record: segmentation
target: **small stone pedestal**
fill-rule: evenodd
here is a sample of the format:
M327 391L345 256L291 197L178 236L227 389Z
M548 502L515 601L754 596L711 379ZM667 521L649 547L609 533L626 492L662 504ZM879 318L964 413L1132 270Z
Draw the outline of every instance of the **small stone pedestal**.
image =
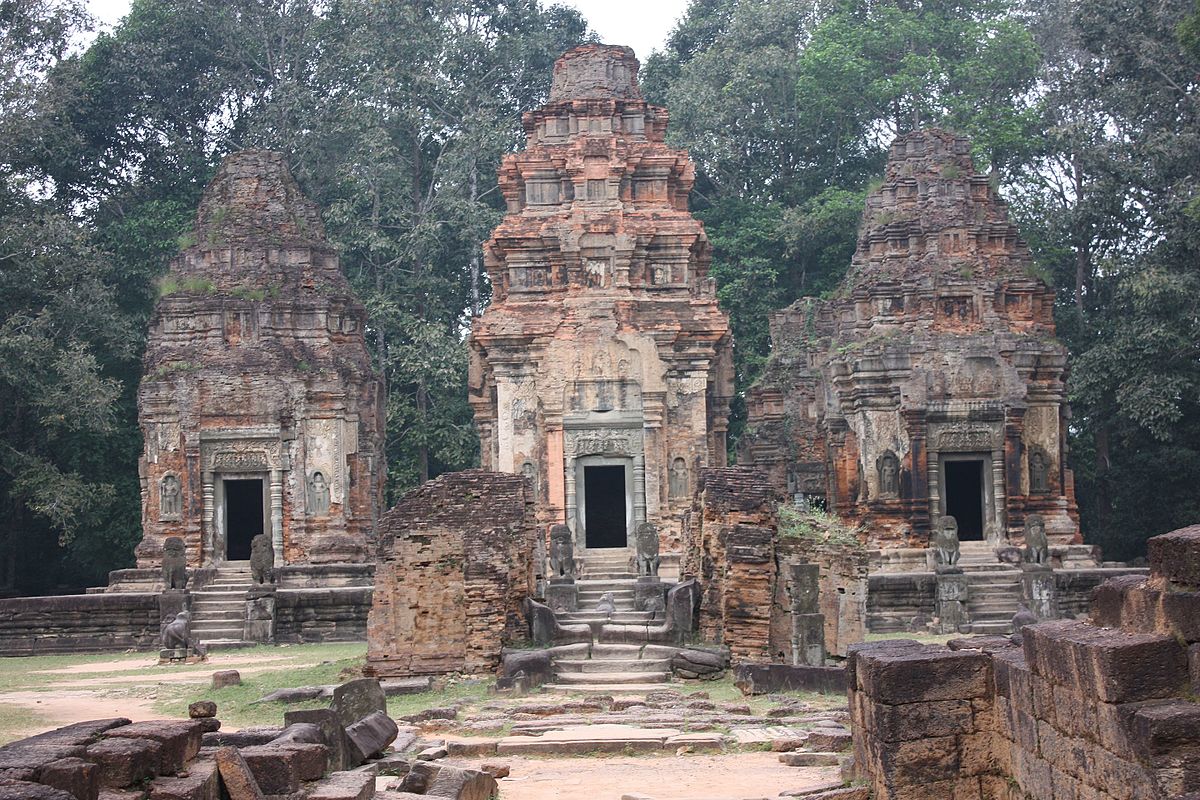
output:
M941 565L936 568L936 607L939 620L938 632L945 634L967 632L968 622L967 604L969 593L969 585L962 569L952 566Z
M827 655L825 644L825 617L819 611L819 565L806 563L788 565L791 600L791 617L792 627L791 644L793 665L823 666Z
M253 588L247 592L243 637L245 641L261 643L274 643L274 620L276 601L275 593L277 588L272 585L261 585Z
M1051 566L1028 563L1021 566L1022 574L1021 581L1024 604L1039 621L1058 619L1056 580Z
M634 604L635 610L640 611L650 612L656 615L664 613L666 606L665 597L666 587L658 576L651 575L637 577L634 587Z
M546 604L557 613L562 612L574 612L578 610L578 590L574 578L566 577L550 578L545 590Z

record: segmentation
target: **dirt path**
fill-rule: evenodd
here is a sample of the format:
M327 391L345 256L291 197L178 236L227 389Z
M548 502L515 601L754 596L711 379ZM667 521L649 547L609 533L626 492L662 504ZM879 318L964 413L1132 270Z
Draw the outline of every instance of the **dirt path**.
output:
M803 768L783 766L775 753L752 752L723 755L697 755L656 757L496 758L511 766L511 776L500 781L502 798L509 800L618 800L626 793L639 793L661 800L684 800L701 797L707 800L745 800L749 798L778 798L781 791L841 786L837 767Z

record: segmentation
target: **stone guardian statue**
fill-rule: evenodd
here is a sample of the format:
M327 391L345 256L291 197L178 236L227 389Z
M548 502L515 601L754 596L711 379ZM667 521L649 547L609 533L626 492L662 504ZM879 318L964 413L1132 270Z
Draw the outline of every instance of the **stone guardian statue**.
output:
M185 544L183 538L176 536L170 536L163 542L162 573L164 584L164 591L185 590L188 581Z
M577 566L574 556L573 543L573 537L568 526L564 524L556 524L550 527L550 547L549 558L551 570L550 578L575 578Z
M934 554L936 566L955 567L960 559L960 545L957 522L955 518L947 515L938 518L931 543Z
M263 533L253 537L251 544L251 554L250 563L253 582L258 585L275 583L275 556L270 534Z
M659 555L659 537L656 527L648 522L641 522L635 530L636 559L637 572L638 576L657 576L661 559Z
M1043 566L1049 565L1049 544L1043 518L1037 514L1031 514L1026 517L1024 528L1025 540L1025 547L1024 558L1027 563Z
M176 615L174 619L163 628L161 635L162 648L166 650L183 650L187 648L190 630L190 614L185 610Z

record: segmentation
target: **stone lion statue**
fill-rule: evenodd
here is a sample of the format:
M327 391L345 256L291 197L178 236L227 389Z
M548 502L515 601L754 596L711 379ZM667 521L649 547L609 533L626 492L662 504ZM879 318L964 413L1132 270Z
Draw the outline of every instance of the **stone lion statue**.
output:
M264 533L254 537L251 542L251 556L250 561L252 577L255 584L270 584L275 582L274 557L274 552L270 534Z
M938 518L933 535L931 543L935 558L936 565L953 567L958 563L960 556L960 545L957 522L953 516L946 515Z
M188 579L187 573L185 544L183 538L176 536L170 536L163 542L162 571L165 590L185 590Z
M659 549L659 537L656 527L648 522L641 522L635 530L636 562L638 576L658 576L660 562Z
M185 610L176 615L174 619L163 628L161 635L161 644L164 649L176 650L183 649L187 647L190 630L190 614Z
M1049 545L1043 518L1037 514L1030 514L1025 521L1025 561L1032 564L1049 565Z
M562 524L557 524L550 527L550 545L549 558L552 578L576 578L576 565L573 548L573 539L569 526Z

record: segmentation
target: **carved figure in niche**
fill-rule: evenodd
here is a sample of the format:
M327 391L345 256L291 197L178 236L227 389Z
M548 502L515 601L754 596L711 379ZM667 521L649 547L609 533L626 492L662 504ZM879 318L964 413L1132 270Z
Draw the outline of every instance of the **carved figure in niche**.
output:
M1048 459L1041 449L1033 449L1029 456L1029 475L1030 493L1045 493L1049 491L1049 468Z
M681 457L675 457L672 462L669 478L669 497L676 498L686 497L688 493L688 472L685 459Z
M182 611L175 616L174 620L164 626L161 635L161 642L163 649L177 650L186 648L190 631L190 614L186 611Z
M270 534L264 533L254 536L251 542L251 556L250 560L252 579L255 584L271 584L275 582L275 556Z
M657 576L661 559L659 555L659 537L656 527L648 522L641 522L635 530L636 558L637 572L638 576Z
M936 565L954 567L960 559L960 543L958 535L958 526L955 517L946 515L938 518L933 536L932 546Z
M537 495L538 489L538 478L536 466L532 462L527 460L521 465L521 473L524 478L528 480L535 496Z
M880 497L899 497L899 458L890 450L886 450L877 460L876 464L878 472L879 486Z
M165 518L178 518L181 514L181 489L178 477L169 473L161 479L160 486L160 517Z
M564 524L556 524L550 527L550 552L549 556L552 578L575 578L577 567L573 550L573 538L569 527Z
M321 471L314 471L311 475L308 482L308 511L311 516L322 516L328 514L330 506L330 490L327 480Z
M604 287L607 282L608 264L605 260L591 259L584 259L583 264L583 269L586 285L591 288Z
M184 541L181 537L173 536L166 539L163 546L162 571L165 590L185 590L188 579L186 564L186 554Z
M1030 514L1026 518L1024 526L1025 544L1025 561L1032 564L1041 565L1049 565L1049 545L1043 518L1037 514Z

